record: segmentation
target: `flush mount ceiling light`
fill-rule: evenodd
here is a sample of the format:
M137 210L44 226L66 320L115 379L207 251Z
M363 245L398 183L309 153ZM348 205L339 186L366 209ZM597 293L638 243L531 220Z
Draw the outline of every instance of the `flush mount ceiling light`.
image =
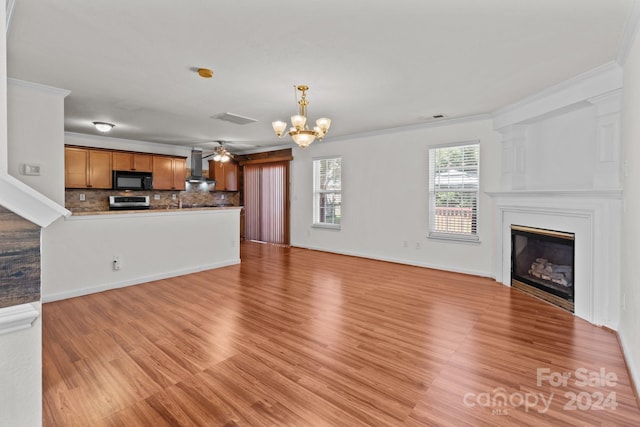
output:
M306 124L307 120L306 113L306 109L308 102L306 99L306 92L309 88L305 85L299 85L293 87L302 93L301 97L298 101L297 92L293 91L296 95L296 100L299 105L299 114L291 116L291 120L292 126L288 133L292 138L296 144L302 148L308 147L317 137L320 142L323 139L331 124L331 120L327 118L321 118L316 121L316 125L313 130L309 130ZM272 123L273 129L279 138L282 137L288 123L281 121L276 121Z
M110 123L102 122L93 122L93 124L98 131L103 132L109 132L115 125Z

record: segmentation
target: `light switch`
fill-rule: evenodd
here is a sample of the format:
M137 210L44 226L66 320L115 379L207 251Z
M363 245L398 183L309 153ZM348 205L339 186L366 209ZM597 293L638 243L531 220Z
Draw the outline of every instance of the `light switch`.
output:
M40 176L42 173L42 166L39 164L20 164L19 167L20 172L22 175L33 176Z

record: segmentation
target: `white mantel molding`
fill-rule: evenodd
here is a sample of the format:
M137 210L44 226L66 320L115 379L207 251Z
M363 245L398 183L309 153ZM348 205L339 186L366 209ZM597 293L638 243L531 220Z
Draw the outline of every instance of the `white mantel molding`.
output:
M534 197L563 198L600 199L613 199L622 200L622 190L618 189L610 189L594 190L587 189L583 190L527 190L505 191L496 191L484 192L492 198L501 198L512 199L526 197Z
M5 334L24 329L30 328L33 322L39 317L40 313L30 304L23 304L4 308L0 308L0 335Z

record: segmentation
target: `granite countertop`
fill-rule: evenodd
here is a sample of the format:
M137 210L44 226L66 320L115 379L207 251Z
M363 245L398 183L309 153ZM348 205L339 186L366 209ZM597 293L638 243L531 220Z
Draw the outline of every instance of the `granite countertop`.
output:
M241 206L222 205L208 206L191 205L187 206L183 206L182 208L177 208L173 207L169 208L156 208L137 210L118 210L96 211L72 212L72 216L108 215L129 214L138 214L164 212L176 212L174 213L195 211L216 210L239 209L243 207Z

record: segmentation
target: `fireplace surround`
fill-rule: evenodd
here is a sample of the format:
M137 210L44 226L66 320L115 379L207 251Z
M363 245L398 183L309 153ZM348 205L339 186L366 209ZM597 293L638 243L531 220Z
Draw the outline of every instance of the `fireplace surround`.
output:
M561 230L575 235L574 252L574 275L577 279L574 284L574 314L592 323L606 326L617 331L620 309L620 280L619 273L621 192L616 190L575 190L571 191L513 191L488 193L495 201L496 259L496 281L511 287L511 248L512 244L511 226L525 224L529 227L550 230Z

